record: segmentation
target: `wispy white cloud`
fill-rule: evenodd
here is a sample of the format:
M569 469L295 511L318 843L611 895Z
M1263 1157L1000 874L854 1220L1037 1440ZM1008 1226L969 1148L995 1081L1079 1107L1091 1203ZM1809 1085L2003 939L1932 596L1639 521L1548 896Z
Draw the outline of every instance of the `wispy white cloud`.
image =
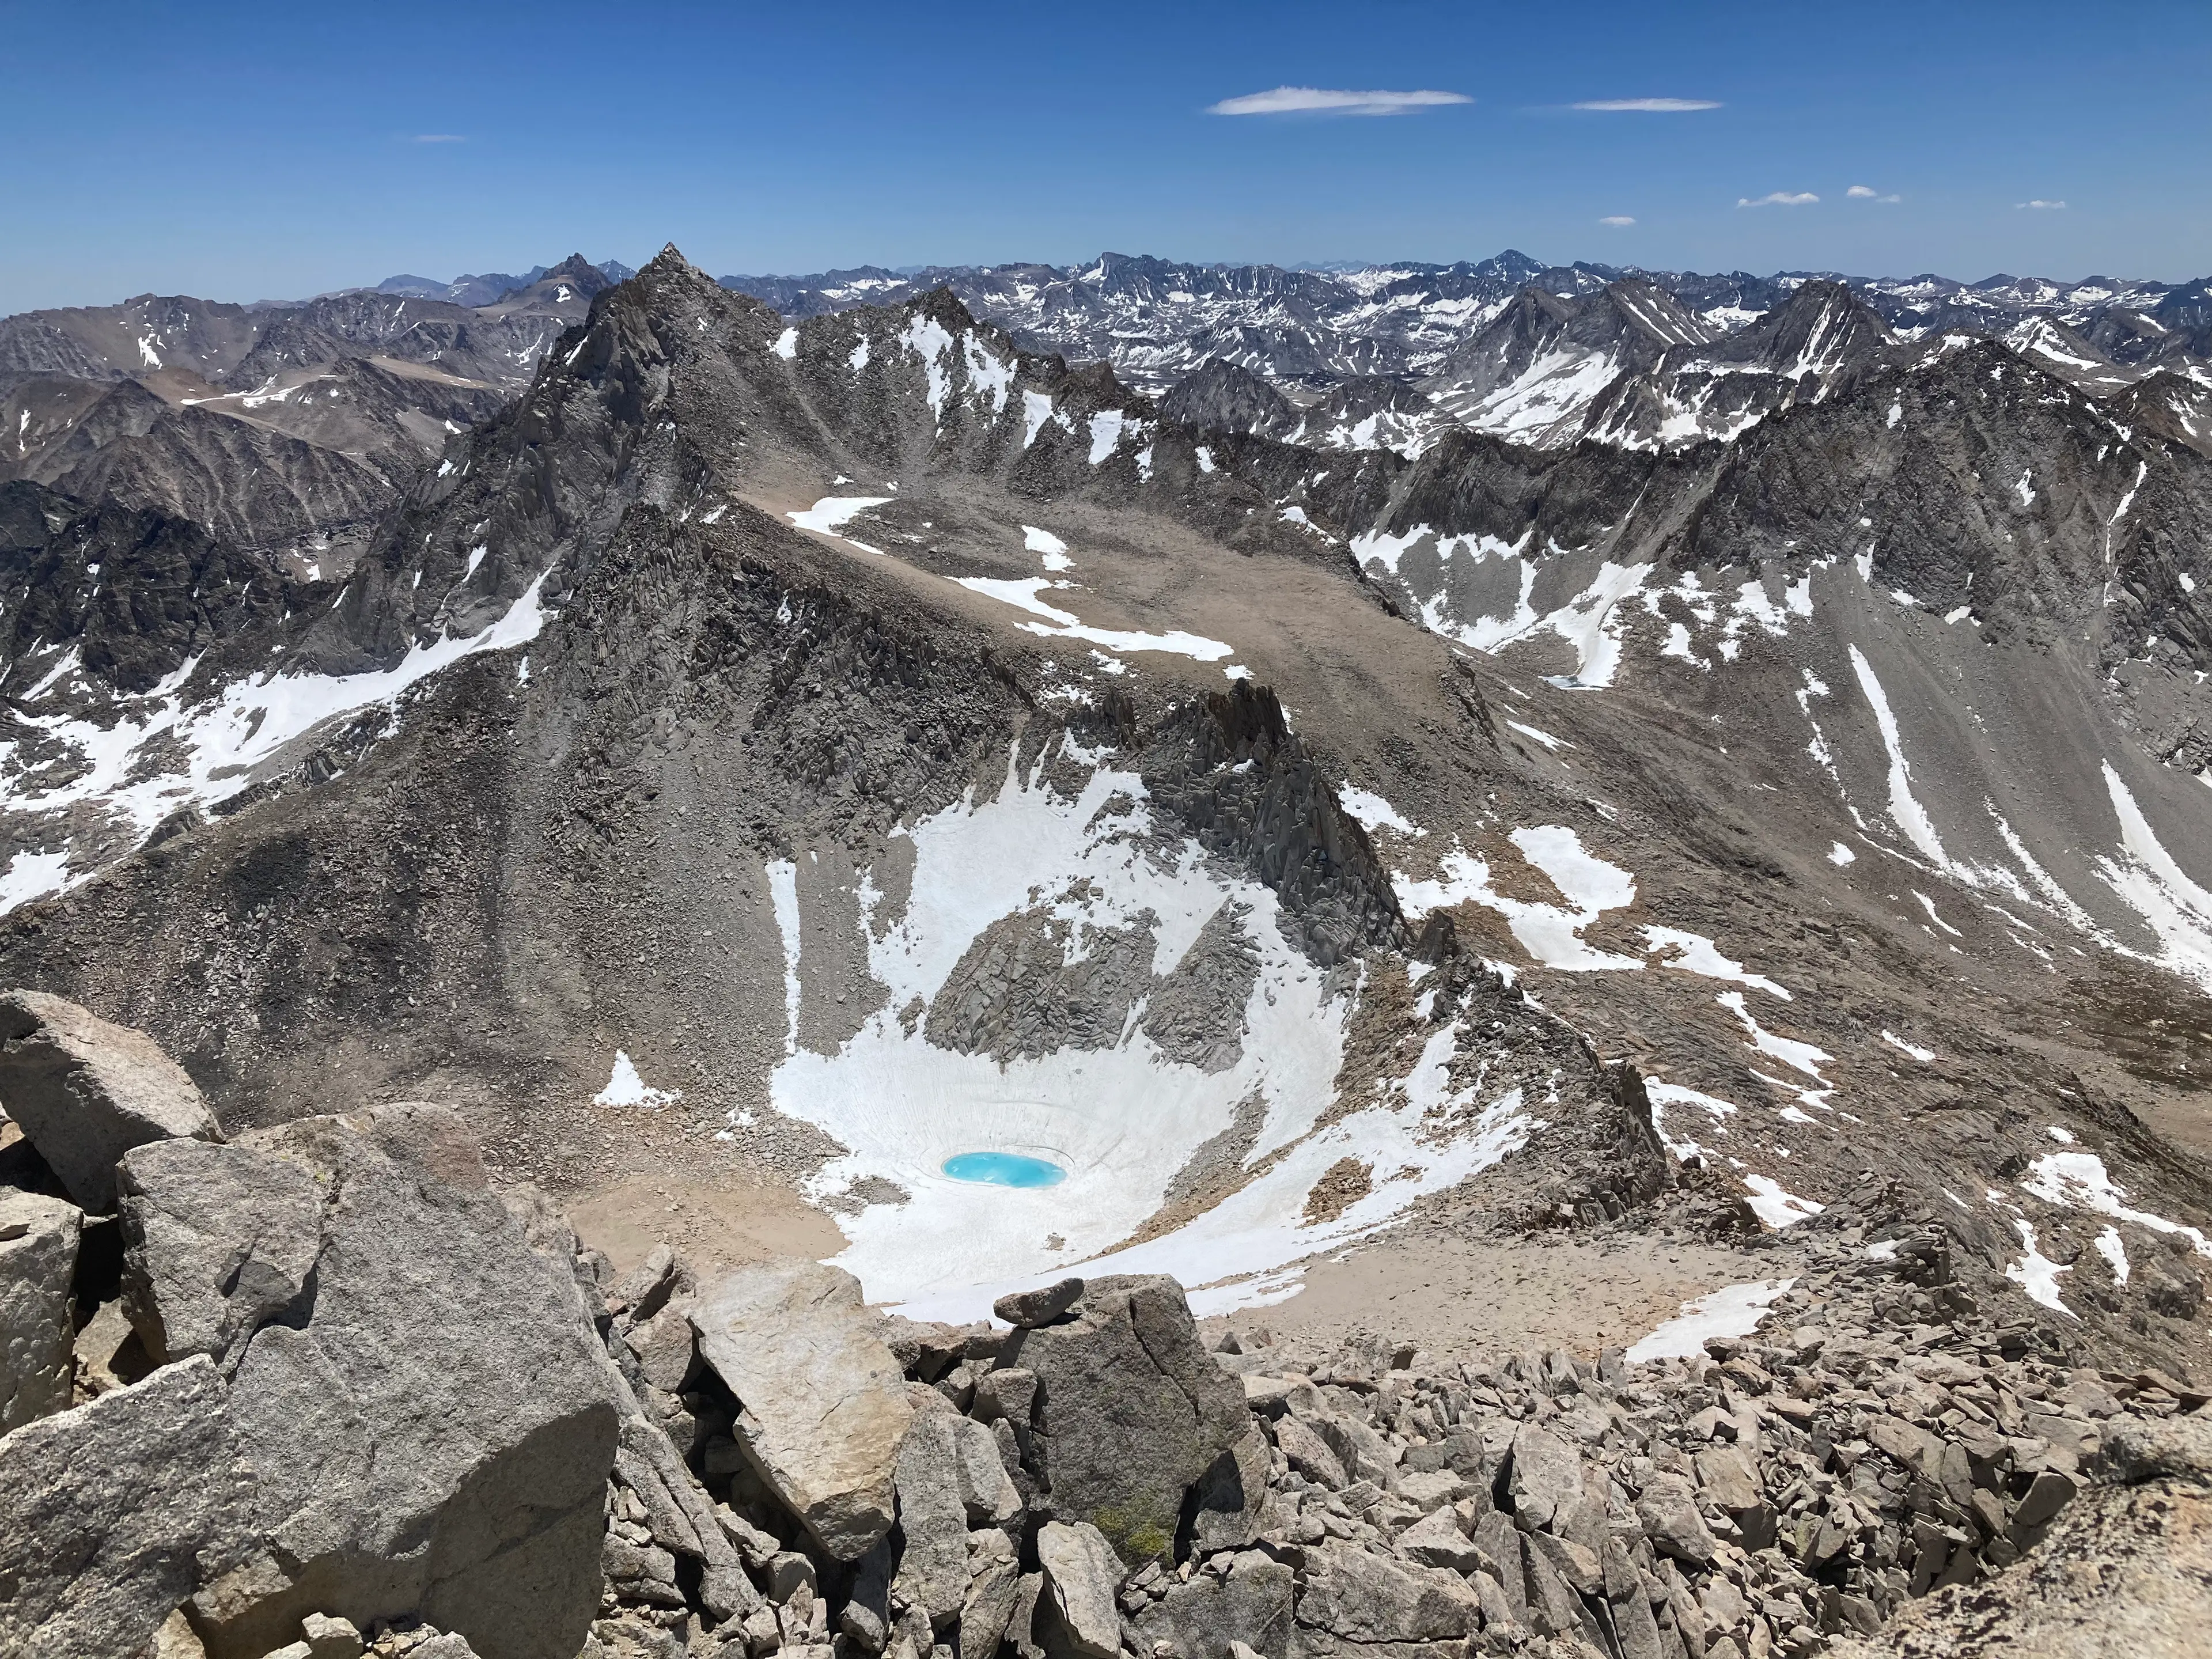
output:
M1879 204L1896 204L1901 202L1901 195L1893 192L1885 194L1872 187L1862 185L1853 185L1847 189L1846 195L1849 198L1866 200Z
M414 134L411 141L417 143L435 144L457 143L465 142L465 137L462 135L442 133Z
M1575 103L1572 108L1587 111L1626 112L1689 112L1720 108L1723 105L1714 100L1662 97L1584 100Z
M1632 216L1611 216L1600 218L1599 222L1602 225L1619 228L1633 226L1637 222Z
M1791 192L1777 191L1758 198L1739 198L1738 208L1756 208L1770 206L1794 207L1815 204L1820 200L1819 195L1810 192Z
M1279 87L1271 90L1226 99L1208 107L1207 113L1228 116L1303 114L1358 116L1389 116L1407 114L1437 106L1473 103L1473 99L1462 94L1435 90L1396 91L1327 89L1300 87Z
M2036 210L2055 210L2066 209L2068 204L2063 199L2049 199L2035 198L2016 204L2016 208Z

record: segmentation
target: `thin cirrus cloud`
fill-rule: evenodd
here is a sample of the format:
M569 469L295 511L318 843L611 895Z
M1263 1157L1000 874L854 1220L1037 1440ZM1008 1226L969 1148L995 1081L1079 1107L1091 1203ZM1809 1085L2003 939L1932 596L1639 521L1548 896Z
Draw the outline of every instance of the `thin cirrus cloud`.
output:
M1474 100L1465 94L1441 90L1346 90L1287 86L1227 99L1209 106L1206 112L1224 116L1305 115L1352 116L1394 116L1411 114L1437 106L1471 104Z
M2068 204L2063 199L2050 199L2035 198L2016 204L2016 209L2036 210L2054 210L2065 209Z
M1637 221L1631 216L1611 216L1600 218L1598 222L1601 225L1616 228L1625 228L1633 226Z
M1614 112L1689 112L1717 109L1723 106L1715 100L1662 97L1583 100L1571 105L1576 110Z
M1771 206L1792 207L1817 204L1820 198L1814 192L1793 192L1777 191L1758 198L1741 198L1736 204L1740 208L1759 208Z
M1849 198L1864 200L1883 204L1901 203L1901 195L1894 192L1884 194L1872 187L1861 185L1853 185L1847 189L1846 195Z

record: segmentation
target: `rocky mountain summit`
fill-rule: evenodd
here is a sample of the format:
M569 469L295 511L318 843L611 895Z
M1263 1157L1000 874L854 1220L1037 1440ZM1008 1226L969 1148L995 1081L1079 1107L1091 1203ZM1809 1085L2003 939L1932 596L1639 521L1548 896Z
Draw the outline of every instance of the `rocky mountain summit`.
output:
M7 1501L24 1504L15 1617L46 1649L258 1655L352 1641L501 1655L807 1650L1224 1659L1478 1648L1741 1659L1853 1643L2052 1641L2201 1594L2153 1540L2193 1537L2211 1231L2209 708L2212 465L2191 377L2073 378L2071 335L1909 337L1857 286L1807 281L1730 327L1664 283L1595 272L1458 362L1487 398L1564 356L1601 368L1528 442L1430 419L1399 377L1347 373L1324 393L1219 361L1159 398L994 325L950 290L785 315L668 251L553 333L520 391L404 475L338 572L286 563L224 520L20 478L0 489L0 1180L8 1188Z
M1937 1228L1872 1185L1805 1229L1753 1333L1701 1338L1698 1320L1587 1362L1564 1350L1444 1363L1371 1337L1334 1354L1298 1352L1249 1327L1204 1347L1180 1286L1168 1277L1073 1278L999 1299L993 1320L952 1327L873 1313L850 1274L812 1263L764 1264L703 1279L664 1243L618 1278L532 1188L496 1188L461 1123L439 1107L398 1103L226 1136L185 1074L146 1040L49 996L1 998L0 1092L15 1115L0 1185L0 1630L13 1653L75 1659L513 1656L1019 1655L1036 1659L1269 1659L1369 1654L1813 1655L1933 1595L1943 1616L2059 1617L2087 1644L2129 1631L2142 1654L2182 1654L2206 1605L2202 1547L2134 1567L2111 1587L2005 1596L2058 1528L2094 1513L2100 1553L2198 1528L2212 1481L2212 1399L2156 1370L2121 1375L2071 1365L2053 1333L1984 1314Z

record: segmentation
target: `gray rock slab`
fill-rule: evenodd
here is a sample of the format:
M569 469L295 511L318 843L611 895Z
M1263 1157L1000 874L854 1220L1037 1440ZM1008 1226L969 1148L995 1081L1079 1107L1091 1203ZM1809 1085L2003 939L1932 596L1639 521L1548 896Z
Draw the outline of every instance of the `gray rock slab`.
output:
M970 1584L967 1507L963 1497L958 1439L963 1424L988 1436L988 1430L943 1409L915 1414L896 1458L894 1475L899 1527L905 1540L893 1589L899 1597L926 1610L933 1628L943 1630L960 1611Z
M65 1200L25 1192L0 1189L0 1434L70 1407L74 1337L71 1312L82 1212Z
M1015 1330L1002 1348L1001 1363L1034 1371L1039 1387L1033 1448L1059 1516L1098 1527L1133 1566L1170 1549L1188 1489L1247 1434L1252 1421L1239 1381L1224 1373L1200 1344L1182 1290L1172 1279L1155 1276L1093 1279L1070 1316L1040 1328Z
M732 1390L743 1407L734 1434L755 1468L827 1553L840 1561L856 1560L893 1524L893 1468L914 1414L902 1370L863 1305L859 1282L841 1270L809 1261L744 1267L704 1288L690 1313L702 1357Z
M1409 1528L1395 1540L1397 1550L1409 1559L1425 1565L1445 1568L1463 1574L1474 1571L1480 1565L1476 1547L1461 1528L1450 1507L1439 1508Z
M1036 1546L1053 1614L1070 1650L1088 1659L1114 1659L1120 1647L1120 1626L1115 1594L1121 1572L1121 1562L1112 1545L1097 1528L1087 1523L1052 1522L1039 1529Z
M123 1306L149 1355L158 1364L204 1352L222 1365L237 1343L303 1299L321 1246L322 1190L307 1166L241 1147L180 1138L143 1145L124 1154L116 1175L125 1246Z
M1293 1574L1290 1568L1255 1551L1238 1557L1225 1577L1207 1572L1170 1587L1165 1595L1140 1611L1132 1621L1139 1633L1155 1644L1166 1641L1184 1659L1236 1659L1239 1646L1266 1659L1286 1659L1293 1632Z
M131 1147L160 1139L183 1137L219 1141L221 1131L190 1076L146 1034L100 1019L76 1004L40 993L20 989L0 994L0 1104L16 1122L76 1202L88 1211L105 1211L115 1200L115 1164Z
M1580 1454L1573 1445L1535 1423L1522 1423L1514 1435L1507 1486L1515 1514L1531 1527L1547 1528L1563 1504L1582 1493Z
M1017 1328L1032 1328L1044 1325L1060 1316L1083 1296L1085 1280L1073 1276L1045 1287L1007 1294L994 1302L993 1311L997 1317Z
M577 1294L532 1252L520 1223L471 1176L481 1170L457 1121L433 1109L408 1107L302 1121L248 1138L248 1151L306 1167L326 1191L312 1300L289 1323L264 1325L248 1338L232 1378L231 1409L243 1449L262 1476L257 1513L265 1551L195 1600L211 1659L251 1659L291 1637L307 1612L342 1615L365 1627L379 1618L414 1616L465 1638L483 1659L524 1659L580 1649L598 1604L605 1486L616 1452L617 1418L603 1350L576 1316Z
M253 1542L254 1474L243 1462L223 1381L209 1360L199 1358L164 1369L76 1409L40 1419L0 1437L0 1652L26 1659L136 1659L208 1571L222 1571L242 1556Z
M1324 1630L1342 1640L1361 1643L1457 1641L1478 1628L1480 1607L1475 1593L1452 1573L1407 1564L1401 1565L1346 1545L1331 1543L1308 1553L1305 1593L1298 1603L1297 1621Z
M970 1581L960 1613L960 1643L963 1655L995 1655L1014 1617L1021 1576L1018 1554L1006 1534L994 1528L970 1534L969 1542Z

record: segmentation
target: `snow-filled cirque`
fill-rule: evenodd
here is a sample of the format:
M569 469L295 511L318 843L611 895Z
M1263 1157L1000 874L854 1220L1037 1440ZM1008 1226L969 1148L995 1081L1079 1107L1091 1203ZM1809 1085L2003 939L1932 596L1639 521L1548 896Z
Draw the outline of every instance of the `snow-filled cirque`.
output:
M1073 756L1093 768L1079 795L1063 797L1043 780L1044 761L1010 769L994 799L963 800L912 826L913 866L903 907L862 884L869 969L889 993L882 1008L832 1054L796 1052L775 1073L775 1108L821 1127L849 1149L813 1180L823 1194L875 1177L911 1194L905 1203L871 1206L843 1223L852 1243L837 1259L858 1274L870 1296L938 1317L971 1317L1005 1289L1083 1264L1085 1272L1170 1272L1194 1287L1235 1280L1228 1302L1267 1293L1266 1274L1333 1243L1370 1231L1425 1193L1451 1185L1512 1149L1532 1121L1516 1091L1479 1103L1448 1077L1455 1033L1448 1029L1398 1088L1334 1115L1349 996L1326 992L1322 975L1282 937L1276 895L1259 884L1217 873L1194 844L1159 834L1139 777L1097 757ZM1097 930L1128 928L1150 936L1153 983L1173 973L1208 923L1226 913L1258 957L1260 969L1239 1015L1239 1058L1212 1073L1163 1055L1133 1009L1126 1034L1111 1046L999 1060L938 1046L913 1011L933 1002L985 929L1006 921L1067 924L1067 961L1079 962ZM1241 1110L1258 1118L1237 1191L1204 1213L1133 1243L1194 1151L1235 1124ZM1065 1181L1027 1191L951 1178L945 1162L976 1146L1000 1147L1064 1168ZM1315 1225L1304 1216L1310 1192L1328 1169L1346 1158L1413 1172ZM1439 1135L1444 1108L1477 1109L1475 1127Z

